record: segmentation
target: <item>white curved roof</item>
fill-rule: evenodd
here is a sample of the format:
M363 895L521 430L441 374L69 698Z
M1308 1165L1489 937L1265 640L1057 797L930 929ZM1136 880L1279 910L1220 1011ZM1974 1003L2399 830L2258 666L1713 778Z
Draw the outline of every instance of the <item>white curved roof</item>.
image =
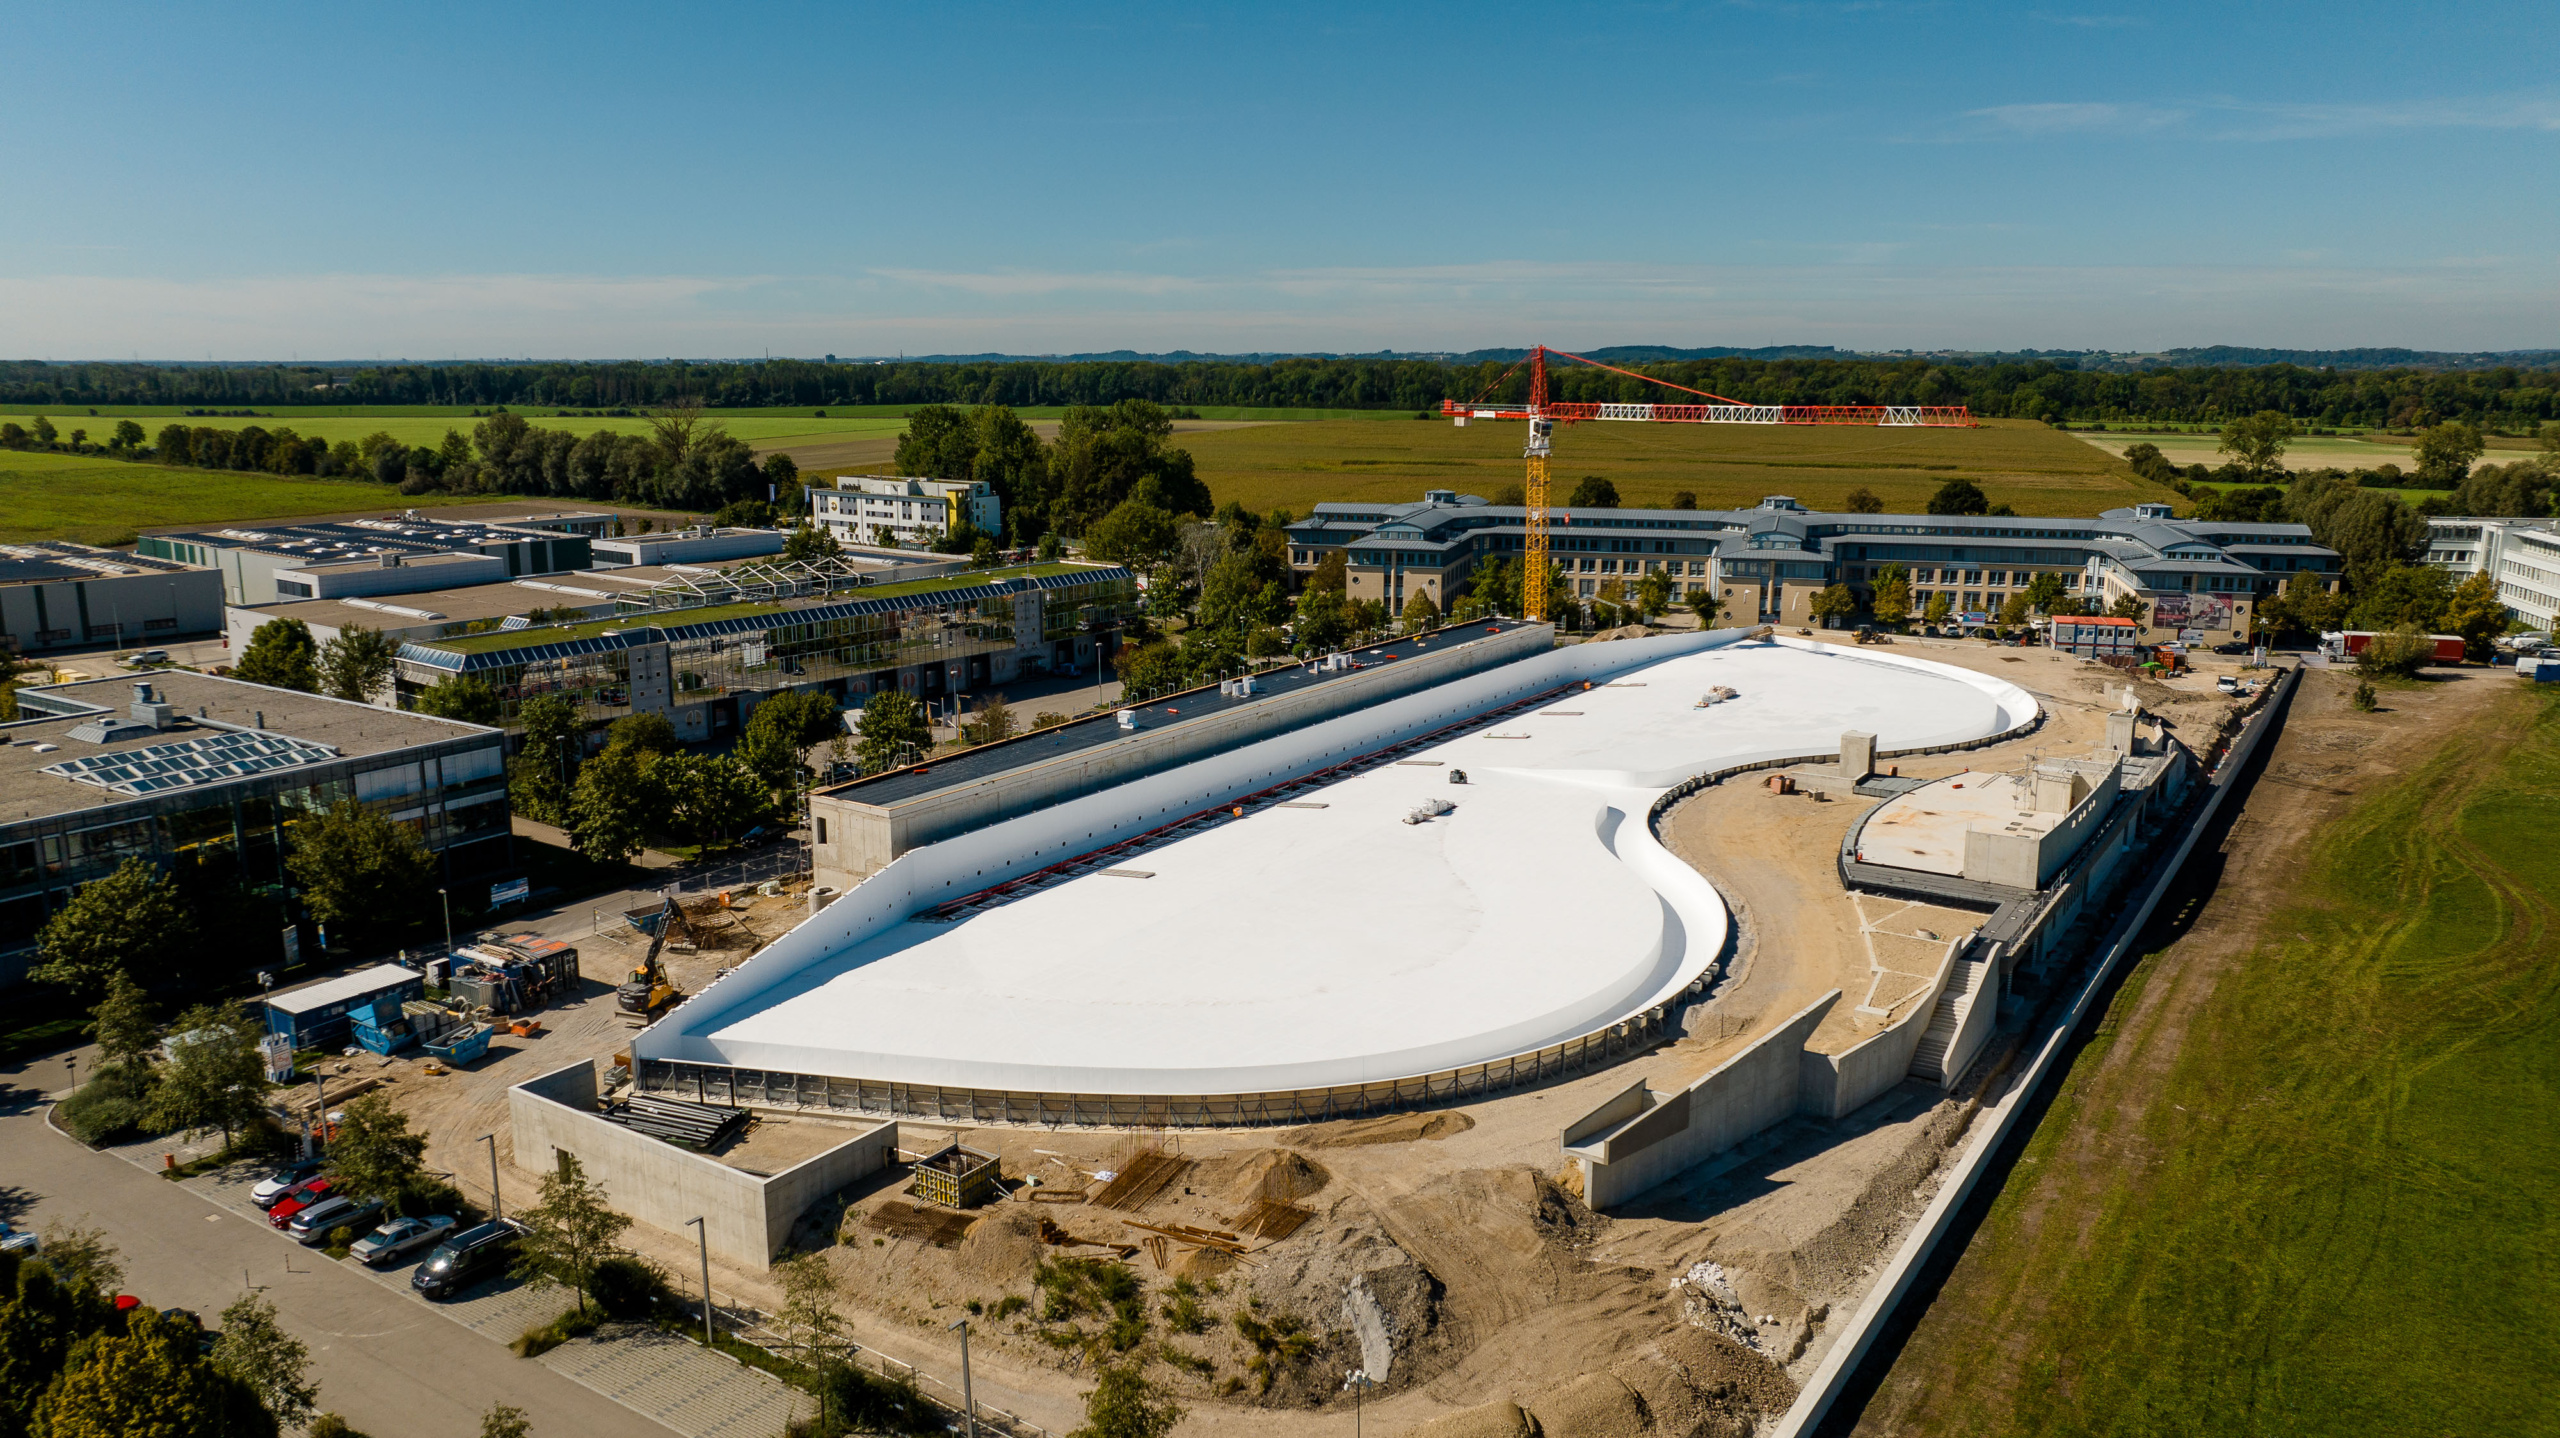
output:
M1088 873L952 922L907 920L828 956L706 1023L681 1056L750 1067L919 1084L1086 1094L1211 1095L1368 1083L1497 1059L1579 1035L1660 1002L1704 971L1724 945L1727 917L1712 888L1652 839L1645 815L1662 790L1690 776L1741 761L1832 752L1842 730L1872 731L1887 750L1947 743L2003 732L2035 712L2025 692L1984 676L1895 656L1782 641L1688 653L1310 792L1240 818L1113 861L1122 876ZM1434 797L1454 801L1455 812L1410 826L1401 818ZM1720 684L1741 698L1702 710L1696 700Z

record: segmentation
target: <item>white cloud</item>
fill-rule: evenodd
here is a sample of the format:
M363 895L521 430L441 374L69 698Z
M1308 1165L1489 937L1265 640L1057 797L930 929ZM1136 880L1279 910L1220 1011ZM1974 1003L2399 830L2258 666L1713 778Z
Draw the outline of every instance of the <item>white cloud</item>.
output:
M2056 102L2006 105L1973 110L1966 115L2002 130L2023 134L2096 133L2137 134L2163 130L2188 118L2189 111L2147 105L2097 102Z

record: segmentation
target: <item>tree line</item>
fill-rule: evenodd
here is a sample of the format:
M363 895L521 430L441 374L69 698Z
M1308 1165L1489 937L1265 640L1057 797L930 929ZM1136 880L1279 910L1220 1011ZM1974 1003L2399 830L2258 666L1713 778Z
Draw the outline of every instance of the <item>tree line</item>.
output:
M0 362L0 404L21 408L127 404L290 407L362 405L544 406L641 410L686 402L724 408L878 405L1108 406L1129 398L1170 406L1435 410L1443 399L1523 398L1527 378L1510 364L1402 358L1291 358L1266 363L1006 360L864 364L821 361L393 364L338 370L306 365L173 367L111 362ZM1719 358L1628 365L1643 374L1750 403L1967 405L1978 415L2042 419L2210 422L2272 410L2318 425L2421 427L2453 418L2509 430L2560 417L2560 368L2520 366L2460 369L2419 366L2345 370L2288 364L2160 366L2128 371L2082 366L2075 358ZM1674 397L1640 380L1565 364L1553 370L1555 398L1580 401L1650 401Z

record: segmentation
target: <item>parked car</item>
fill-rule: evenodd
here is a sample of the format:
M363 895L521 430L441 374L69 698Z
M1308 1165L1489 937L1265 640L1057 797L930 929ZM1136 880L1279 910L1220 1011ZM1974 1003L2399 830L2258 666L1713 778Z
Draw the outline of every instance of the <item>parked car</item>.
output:
M41 1245L39 1236L33 1232L18 1228L0 1221L0 1252L31 1254L38 1252Z
M163 649L146 649L129 654L123 662L130 667L140 667L154 665L165 665L171 662L168 652Z
M332 1179L325 1175L306 1180L294 1186L268 1208L270 1225L279 1230L285 1229L295 1214L328 1195L333 1185Z
M334 1194L306 1207L294 1216L286 1228L288 1234L306 1247L318 1247L325 1243L330 1233L342 1226L360 1232L380 1221L384 1205L378 1200L360 1200Z
M372 1268L384 1266L420 1249L442 1242L450 1236L458 1221L453 1216L431 1215L423 1217L399 1218L384 1224L351 1246L351 1256Z
M442 1299L456 1294L482 1278L502 1270L512 1258L523 1230L507 1220L493 1220L451 1237L437 1247L413 1274L412 1287L429 1299Z
M289 1189L321 1174L324 1166L322 1160L312 1159L294 1162L279 1168L253 1188L250 1199L258 1208L267 1209L284 1197Z
M2242 655L2251 652L2252 645L2244 641L2232 641L2212 646L2212 652L2218 655Z

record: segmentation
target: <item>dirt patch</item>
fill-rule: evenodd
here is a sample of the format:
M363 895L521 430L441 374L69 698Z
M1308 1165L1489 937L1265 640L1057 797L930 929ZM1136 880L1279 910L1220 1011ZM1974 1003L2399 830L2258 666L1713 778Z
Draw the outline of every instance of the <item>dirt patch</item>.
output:
M1002 1288L1028 1283L1045 1249L1040 1234L1042 1215L1026 1205L1005 1204L972 1223L956 1247L956 1263L960 1271L982 1282Z
M1351 1120L1315 1125L1286 1132L1282 1137L1283 1143L1300 1148L1328 1149L1442 1140L1474 1128L1476 1119L1462 1110L1444 1110L1430 1112L1397 1114L1359 1120Z
M1266 1199L1292 1203L1315 1197L1332 1181L1326 1169L1299 1152L1277 1148L1239 1152L1200 1161L1192 1175L1192 1187L1219 1201L1242 1209Z

